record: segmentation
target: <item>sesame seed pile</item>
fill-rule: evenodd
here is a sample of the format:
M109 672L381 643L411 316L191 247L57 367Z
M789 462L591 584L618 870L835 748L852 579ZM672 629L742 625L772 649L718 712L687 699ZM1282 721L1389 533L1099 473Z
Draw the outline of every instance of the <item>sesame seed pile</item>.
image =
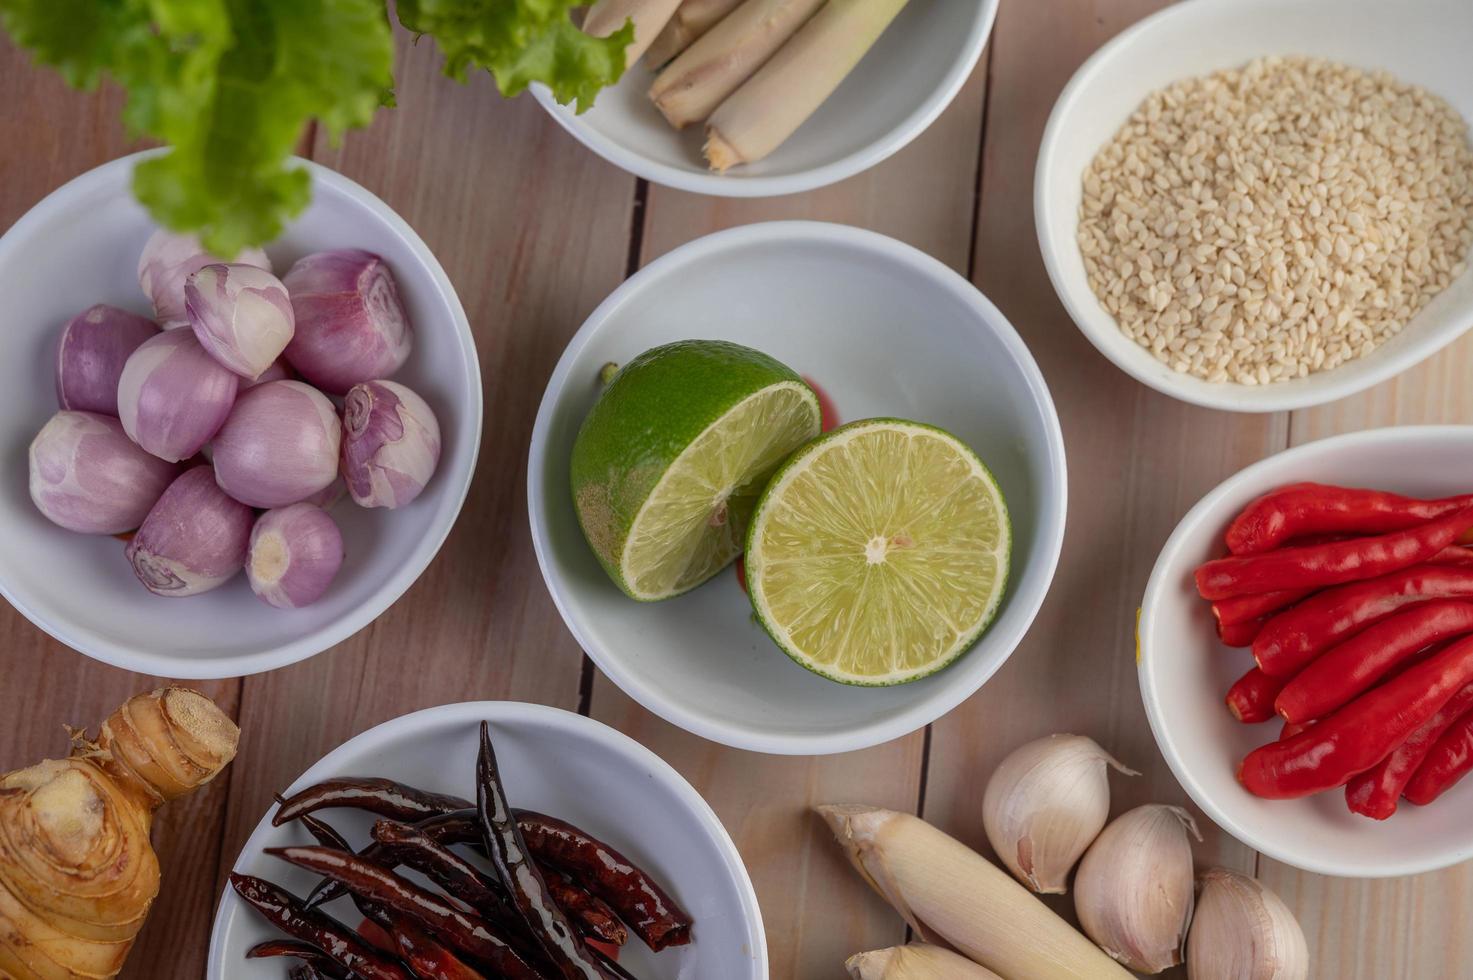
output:
M1125 333L1170 367L1210 381L1257 385L1303 377L1366 355L1398 332L1433 297L1464 272L1473 234L1473 156L1467 123L1444 99L1386 74L1307 57L1270 57L1212 75L1184 80L1151 94L1085 171L1078 237L1091 288Z

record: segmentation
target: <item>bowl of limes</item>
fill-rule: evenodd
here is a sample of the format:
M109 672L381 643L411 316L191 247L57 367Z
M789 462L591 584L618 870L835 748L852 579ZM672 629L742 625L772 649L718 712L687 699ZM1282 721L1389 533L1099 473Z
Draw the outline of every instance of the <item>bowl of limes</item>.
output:
M938 261L880 234L825 223L776 221L717 233L674 250L629 279L596 310L573 339L550 379L532 435L528 481L529 515L541 570L565 622L595 663L632 698L667 720L708 739L751 750L797 755L849 751L897 738L935 720L977 690L1014 651L1041 604L1060 556L1066 500L1064 449L1057 416L1038 368L1007 320L971 284Z

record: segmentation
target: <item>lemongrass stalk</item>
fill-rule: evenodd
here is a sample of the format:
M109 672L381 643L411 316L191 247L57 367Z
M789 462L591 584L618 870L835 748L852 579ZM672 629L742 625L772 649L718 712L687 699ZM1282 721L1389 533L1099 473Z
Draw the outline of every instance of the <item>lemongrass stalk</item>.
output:
M645 53L645 64L655 71L665 65L739 5L743 0L684 0L661 32Z
M1005 872L958 841L912 815L864 805L819 806L819 810L859 873L927 940L938 937L969 958L1005 977L1035 980L1129 980L1131 975Z
M708 121L705 154L710 168L721 173L735 165L760 161L784 143L822 104L857 65L909 0L830 0L770 60L714 111Z
M996 973L953 952L928 944L916 943L908 945L857 954L845 961L852 980L1003 980Z
M824 0L748 0L689 47L657 77L648 95L666 118L677 129L706 119L781 49L824 4Z
M681 0L597 0L586 13L582 27L584 33L596 37L608 37L623 27L631 19L634 24L635 40L626 47L626 65L633 65L665 27L678 6Z

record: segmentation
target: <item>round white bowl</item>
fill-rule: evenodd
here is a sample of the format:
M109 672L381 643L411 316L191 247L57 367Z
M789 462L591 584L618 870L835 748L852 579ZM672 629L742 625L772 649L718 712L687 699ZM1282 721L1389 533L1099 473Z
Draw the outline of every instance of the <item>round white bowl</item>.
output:
M534 86L534 95L560 125L605 160L639 177L677 189L716 196L761 197L805 192L853 176L885 160L923 132L952 101L971 73L985 46L997 12L998 0L912 0L847 79L786 143L764 160L717 175L707 170L701 150L705 129L697 124L680 131L673 130L646 95L655 76L642 63L631 66L619 83L601 92L594 107L582 115L555 102L546 86Z
M1124 334L1090 289L1076 238L1084 169L1149 93L1178 80L1244 64L1253 58L1274 54L1318 55L1368 69L1385 69L1401 79L1424 85L1473 121L1473 60L1468 57L1468 42L1473 36L1473 4L1458 0L1195 0L1174 5L1136 24L1103 46L1081 67L1060 95L1043 136L1035 176L1035 219L1044 262L1064 306L1090 342L1120 368L1148 386L1183 401L1219 409L1254 412L1289 410L1332 401L1382 382L1437 352L1473 325L1473 272L1466 273L1424 308L1402 331L1368 356L1305 378L1264 386L1212 383L1171 369Z
M517 702L469 702L431 708L394 719L358 735L313 765L287 793L333 776L375 775L473 799L479 722L488 720L511 805L559 816L605 840L650 872L694 919L693 943L654 954L632 935L619 961L644 979L698 977L702 980L765 980L768 975L766 941L758 901L736 847L710 807L674 769L632 739L596 721L563 710ZM208 963L208 980L277 980L285 974L281 960L246 960L244 954L251 946L279 934L227 885L215 917ZM233 868L237 872L266 878L303 897L319 878L262 853L264 848L315 843L298 825L271 826L274 805L258 824ZM372 818L350 810L330 810L321 815L356 843L368 841ZM325 907L350 927L360 919L348 898Z
M243 575L215 591L183 599L151 595L135 578L116 538L73 534L47 521L31 503L27 483L27 447L57 406L53 378L57 336L69 318L98 301L152 315L135 276L138 255L155 225L130 194L135 155L115 160L72 180L42 200L0 238L0 295L5 297L4 358L0 358L0 445L8 465L0 489L0 523L6 528L6 546L0 549L0 593L39 628L88 656L125 669L178 678L216 678L256 673L303 660L345 639L379 616L414 582L439 549L462 506L474 469L481 431L482 399L478 361L466 316L444 271L420 238L382 201L352 181L314 163L299 161L312 175L313 201L268 250L279 275L300 255L327 248L360 247L382 255L392 269L416 333L410 361L394 376L424 396L436 413L443 434L442 456L435 476L415 503L395 511L366 510L345 499L330 511L343 532L347 555L339 574L322 601L298 610L275 610L254 597Z
M1036 614L1056 568L1064 529L1066 486L1063 438L1044 380L1022 341L999 311L960 275L916 249L875 233L831 223L783 222L747 226L701 238L660 258L623 284L593 313L568 346L547 386L532 436L528 478L529 509L535 547L545 580L570 630L601 669L632 698L672 723L716 742L770 753L815 754L854 750L896 738L934 721L976 691L1012 653ZM692 338L729 340L763 350L811 378L832 396L842 421L884 415L927 421L949 430L975 449L997 478L1008 503L1014 532L1010 585L998 617L972 650L944 671L911 684L878 690L832 683L797 666L761 631L731 569L684 596L651 605L630 600L608 579L580 532L569 489L569 458L575 435L599 391L598 369L667 342Z
M1279 486L1302 481L1377 488L1430 498L1465 492L1473 483L1473 426L1379 428L1295 447L1244 469L1209 493L1182 520L1165 545L1148 581L1139 626L1139 674L1144 703L1155 738L1177 779L1206 814L1238 840L1282 862L1319 874L1356 877L1398 876L1434 870L1473 858L1473 826L1466 817L1473 807L1473 781L1466 781L1428 808L1405 803L1384 823L1350 813L1341 790L1296 800L1265 800L1251 794L1236 781L1237 764L1255 747L1278 739L1278 722L1244 725L1231 717L1223 701L1229 686L1253 665L1249 651L1225 648L1217 641L1209 605L1197 596L1191 574L1200 563L1226 553L1221 536L1234 516L1251 500Z

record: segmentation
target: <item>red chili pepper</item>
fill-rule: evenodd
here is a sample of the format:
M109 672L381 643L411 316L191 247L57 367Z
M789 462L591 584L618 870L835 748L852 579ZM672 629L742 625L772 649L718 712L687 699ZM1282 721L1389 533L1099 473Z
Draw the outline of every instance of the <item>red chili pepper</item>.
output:
M1259 666L1268 674L1291 677L1322 652L1405 607L1435 599L1473 597L1473 569L1447 566L1421 566L1324 591L1270 619L1253 642L1253 654Z
M1428 564L1467 566L1473 566L1473 549L1460 544L1456 544L1444 549L1429 560ZM1467 537L1466 533L1460 540Z
M1385 684L1365 694L1295 737L1256 749L1241 763L1238 779L1251 792L1263 798L1296 798L1340 786L1356 775L1374 767L1473 680L1473 637L1454 643Z
M1257 723L1267 721L1274 717L1274 701L1284 683L1282 679L1271 677L1255 666L1233 684L1226 695L1226 702L1230 711L1237 720L1244 723Z
M1278 740L1282 742L1299 734L1308 729L1312 726L1313 722L1307 723L1299 723L1285 722L1281 728Z
M1217 624L1217 634L1220 641L1226 646L1236 648L1249 648L1267 620L1267 617L1229 625Z
M1312 589L1284 590L1254 595L1236 597L1214 601L1211 607L1219 626L1231 626L1260 619L1268 615L1278 612L1312 594Z
M1396 812L1398 800L1407 785L1442 735L1473 707L1473 683L1462 689L1377 766L1353 778L1346 786L1346 800L1350 811L1384 821Z
M1467 711L1458 719L1437 739L1404 789L1404 798L1417 805L1428 805L1473 770L1473 711Z
M1436 500L1420 500L1375 490L1346 488L1312 483L1299 483L1275 490L1250 503L1229 526L1224 539L1233 555L1257 554L1271 550L1286 542L1309 534L1379 534L1408 529L1473 505L1473 494Z
M1301 547L1287 548L1263 554L1230 557L1208 561L1195 572L1195 580L1201 597L1211 600L1283 590L1330 586L1367 579L1422 563L1449 546L1473 524L1473 506L1413 528L1383 535Z
M1275 710L1288 721L1306 721L1329 714L1373 686L1397 666L1435 643L1473 632L1473 603L1453 600L1428 602L1397 613L1371 626L1350 639L1329 649L1308 664L1284 686L1275 703Z

